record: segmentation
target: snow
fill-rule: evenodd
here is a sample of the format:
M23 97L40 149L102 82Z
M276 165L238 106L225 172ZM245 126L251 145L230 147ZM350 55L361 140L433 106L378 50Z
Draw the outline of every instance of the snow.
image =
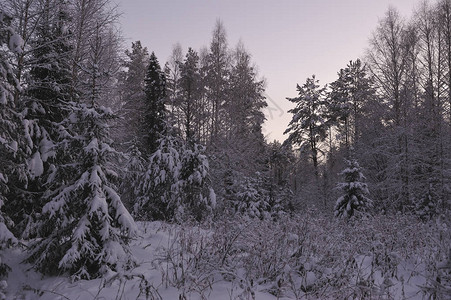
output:
M212 208L215 208L217 204L216 198L216 194L212 188L210 188L210 195L209 193L210 203Z
M42 158L41 160L41 155L39 151L38 151L34 153L32 157L29 161L28 164L28 168L30 172L33 177L37 177L41 176L44 172L44 168Z
M54 149L55 145L53 143L47 135L44 135L39 145L40 147L40 151L42 154L42 159L45 163L49 157L54 157L55 155L55 153Z
M8 280L10 284L6 291L7 299L37 299L41 300L78 299L88 300L101 299L147 299L143 289L147 288L148 292L156 296L155 299L179 299L181 295L186 295L187 299L216 299L220 300L239 299L238 296L244 293L245 289L237 284L232 284L228 282L219 282L214 284L214 288L206 291L201 294L193 290L178 289L165 284L166 280L160 269L155 263L159 253L168 247L179 229L157 222L150 223L140 223L142 238L133 243L132 250L138 262L138 266L122 274L110 271L104 278L91 280L82 280L74 282L63 276L44 278L33 270L29 265L21 262L25 257L25 253L18 249L8 250L5 254L8 264L13 268ZM104 257L113 262L126 256L119 243L112 241L108 243L108 250ZM276 297L257 289L254 291L256 299L267 300L275 300ZM78 254L77 249L72 248L62 262L64 266L64 261L76 259Z
M0 222L0 244L6 243L5 244L11 243L13 244L17 243L17 240L11 232L7 229L6 225L2 222Z
M17 141L12 141L10 145L10 147L13 152L17 152L18 150L18 145Z
M108 211L108 205L106 202L106 198L102 195L97 193L92 199L89 213L92 214L93 214L99 211L98 215L100 216Z
M90 142L84 149L85 152L88 153L94 153L99 152L99 147L97 138L93 138Z
M79 222L77 227L73 235L74 239L77 240L82 240L85 238L86 234L89 230L90 223L86 216L84 216Z
M7 96L8 94L6 90L2 87L0 87L0 104L5 105L6 105L7 101Z
M24 42L20 35L15 33L10 37L9 46L10 50L16 53L22 53L23 51Z
M325 219L311 217L301 220L287 220L281 224L269 222L234 220L222 220L224 227L216 227L216 231L195 226L170 224L159 222L138 222L139 236L131 242L131 250L137 266L116 273L105 266L107 273L103 278L72 282L67 276L44 277L33 271L30 265L21 262L26 257L22 248L8 249L4 252L5 262L12 267L6 290L7 299L40 299L44 300L79 299L258 299L266 300L286 299L347 299L345 295L354 299L423 299L424 288L430 285L431 258L435 257L441 246L432 242L436 237L427 238L426 231L435 234L433 225L412 224L410 219L399 220L396 216L391 217L381 216L359 228L332 222L325 229L317 225ZM101 255L106 260L127 266L127 255L118 241L109 241ZM61 262L63 264L78 257L80 249L73 247ZM222 270L218 261L208 261L218 255L227 257ZM434 267L447 268L449 263L437 260ZM409 245L392 245L403 241L407 234ZM276 272L273 280L264 272ZM337 233L346 228L350 231L344 235ZM364 251L363 245L368 244L369 251ZM377 235L369 236L370 231L376 231ZM248 265L236 265L239 260ZM211 263L219 267L210 268ZM420 239L424 244L416 244ZM435 235L443 235L444 231Z

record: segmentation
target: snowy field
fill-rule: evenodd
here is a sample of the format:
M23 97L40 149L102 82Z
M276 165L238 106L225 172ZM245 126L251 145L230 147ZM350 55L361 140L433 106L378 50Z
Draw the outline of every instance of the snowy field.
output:
M31 270L31 265L19 263L25 258L25 254L19 247L4 254L7 263L13 268L8 278L7 299L84 299L326 299L450 299L450 263L449 259L450 231L445 222L421 223L415 217L397 216L379 216L353 223L339 221L311 212L301 217L284 219L278 222L254 220L239 218L235 220L226 219L202 226L174 225L158 222L145 222L139 223L141 237L132 242L132 250L136 259L136 267L122 274L112 273L102 279L72 281L66 276L47 278Z

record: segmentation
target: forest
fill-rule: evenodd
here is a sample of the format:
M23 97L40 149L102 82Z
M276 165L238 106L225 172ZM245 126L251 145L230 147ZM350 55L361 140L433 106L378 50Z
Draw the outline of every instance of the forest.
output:
M451 0L423 1L407 19L391 6L373 30L364 56L344 62L334 81L323 85L314 74L293 88L298 96L280 100L292 102L291 121L286 126L285 141L268 141L262 130L268 105L265 92L266 83L243 42L230 46L225 25L219 19L214 25L210 39L202 49L183 48L176 40L170 58L165 62L138 40L127 46L120 32L120 10L111 0L2 0L0 7L0 299L446 299L451 297Z

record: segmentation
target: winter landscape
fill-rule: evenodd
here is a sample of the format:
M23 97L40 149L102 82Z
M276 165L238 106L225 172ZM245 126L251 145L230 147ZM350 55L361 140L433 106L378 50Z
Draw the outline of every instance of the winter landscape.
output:
M121 9L111 0L1 0L0 13L0 300L151 299L451 299L451 0L419 1L409 16L402 16L395 6L389 6L369 34L364 54L360 57L349 57L335 73L334 80L323 85L315 75L303 79L281 99L270 99L266 92L268 83L242 40L233 46L228 39L226 24L217 18L203 47L198 50L174 41L170 57L158 57L151 47L138 40L126 43L120 29ZM264 130L268 109L280 100L290 105L282 141L273 139Z

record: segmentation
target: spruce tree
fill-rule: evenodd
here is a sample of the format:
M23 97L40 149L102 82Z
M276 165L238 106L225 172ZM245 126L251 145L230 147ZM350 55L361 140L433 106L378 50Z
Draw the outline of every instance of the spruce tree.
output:
M99 277L109 270L119 270L132 262L126 241L137 233L135 224L116 191L115 181L117 176L112 160L118 154L111 146L108 123L114 116L111 109L97 105L104 92L105 76L110 76L101 66L102 50L98 42L100 38L98 30L93 37L91 53L84 69L88 84L86 89L76 94L82 97L75 102L70 101L72 83L68 66L71 55L65 24L67 17L64 2L59 2L58 18L51 25L42 24L44 41L49 40L41 46L50 48L48 53L38 51L37 55L46 64L37 66L31 73L37 84L29 90L30 103L37 103L43 109L36 111L36 118L29 122L46 133L45 137L33 135L33 139L40 140L37 154L33 154L32 162L35 168L29 168L35 181L42 184L38 199L40 208L35 228L38 238L30 246L30 254L28 261L33 262L37 269L46 274L55 274L67 271L75 279L86 279Z
M10 180L12 182L15 171L21 170L21 163L18 157L18 146L20 142L19 127L20 121L20 115L17 114L17 109L14 102L14 92L20 91L20 87L13 71L12 67L9 63L7 58L10 51L18 53L22 52L22 39L12 31L10 25L12 18L0 9L0 252L18 241L8 227L12 225L10 219L4 210L4 206L8 201L8 195L10 192ZM0 299L5 299L4 290L7 286L5 279L8 275L10 268L3 260L3 255L0 255ZM4 45L8 45L9 50L3 50L8 48L3 48Z
M357 142L362 130L361 126L365 117L364 106L370 99L374 97L374 91L371 86L371 82L366 73L366 68L358 58L355 62L350 61L348 65L338 73L339 78L330 85L331 89L329 96L330 100L328 106L329 115L337 126L338 131L344 140L347 150Z
M351 157L349 160L346 160L346 167L340 174L344 177L344 182L338 184L338 188L343 192L343 195L337 199L334 210L337 217L351 218L352 216L356 215L356 211L364 212L372 206L372 201L367 196L369 193L368 188L366 183L364 183L365 178L361 171L362 170L357 161L357 160Z
M157 150L150 156L147 170L140 179L137 189L137 198L134 211L137 218L143 220L160 220L181 222L186 219L192 218L198 221L203 220L211 214L216 205L216 196L210 182L208 160L204 152L204 148L198 144L188 145L178 138L170 135L166 135L158 140L159 144Z
M208 163L201 147L195 143L194 116L196 112L196 102L199 98L199 74L197 68L197 54L192 50L187 53L187 58L181 68L181 78L180 83L183 93L179 104L184 115L185 141L175 135L175 131L170 129L165 108L165 77L161 70L156 56L152 52L145 80L146 106L142 130L146 132L144 150L150 156L147 170L143 175L137 187L137 200L135 206L135 216L140 219L156 219L170 221L180 221L189 215L197 220L201 220L212 211L214 199L214 193L210 187L208 175Z
M183 209L184 214L195 219L195 220L200 221L211 215L216 205L216 195L211 185L209 165L207 156L205 154L205 149L202 145L194 144L192 145L188 144L182 149L181 166L179 183L181 186L181 195L180 193L182 207L179 210Z
M70 101L71 75L70 70L71 56L70 33L67 28L70 19L64 1L53 2L45 1L35 39L32 43L31 58L32 62L29 74L29 78L22 103L25 144L23 150L27 157L27 179L22 185L22 189L17 189L14 195L17 201L14 206L8 207L16 224L16 229L22 237L30 237L36 235L34 223L45 202L46 193L59 188L65 182L53 180L54 173L60 166L65 164L71 159L66 150L67 145L66 141L67 133L61 122L70 114L72 105Z
M144 89L145 93L145 98L143 122L141 129L140 136L142 137L143 143L141 152L150 155L156 151L158 147L159 139L164 136L167 130L165 100L166 87L165 76L161 69L159 62L154 52L152 52L144 81L145 85Z
M57 173L54 180L61 180L60 176L65 177L68 172L72 174L66 185L52 193L42 211L43 219L39 226L41 239L37 240L32 246L32 254L30 258L35 264L39 270L47 274L54 274L61 271L67 271L76 279L86 279L99 277L109 270L116 271L128 266L132 262L127 243L128 239L136 235L137 229L134 221L123 204L114 184L118 177L111 159L119 154L111 147L112 141L109 139L107 121L114 116L110 109L94 104L79 104L65 122L71 135L69 144L74 163Z
M134 213L136 218L140 220L157 220L174 221L178 208L181 208L181 184L179 179L182 166L180 154L181 144L180 139L166 135L157 140L158 144L157 148L149 158L147 170L143 174L138 182L136 190L136 202L134 206Z

